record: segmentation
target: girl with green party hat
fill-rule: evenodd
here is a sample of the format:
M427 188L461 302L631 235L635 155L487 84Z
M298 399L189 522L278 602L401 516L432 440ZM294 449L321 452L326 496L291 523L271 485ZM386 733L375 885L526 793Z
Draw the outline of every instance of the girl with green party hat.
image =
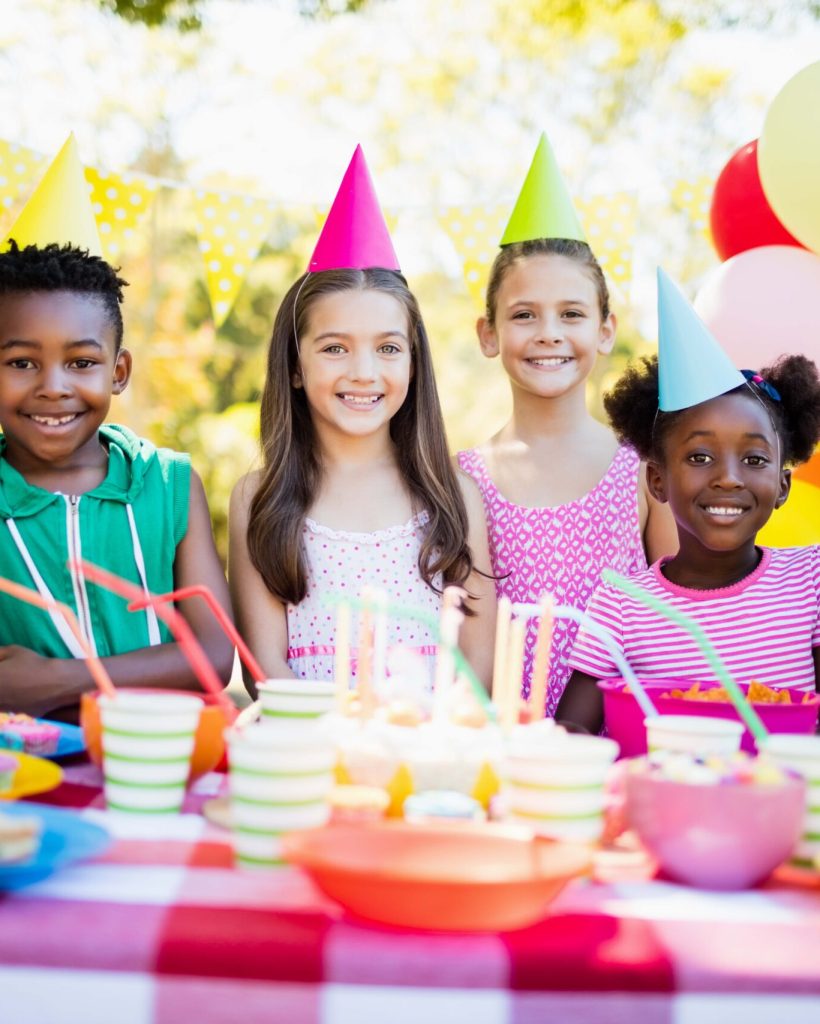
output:
M649 493L639 457L631 447L619 445L611 431L593 417L586 406L586 383L599 357L612 351L617 326L603 273L586 240L546 136L542 136L490 273L485 313L476 323L482 352L487 358L499 358L511 384L512 416L499 432L479 447L459 453L459 465L476 479L484 500L497 592L514 602L536 603L548 591L559 603L583 610L605 568L616 568L625 575L645 568L647 553L652 559L675 548L671 519ZM545 711L552 716L569 675L568 658L578 626L562 619L554 625ZM530 691L537 626L532 621L525 642L523 696ZM542 679L532 688L541 691Z

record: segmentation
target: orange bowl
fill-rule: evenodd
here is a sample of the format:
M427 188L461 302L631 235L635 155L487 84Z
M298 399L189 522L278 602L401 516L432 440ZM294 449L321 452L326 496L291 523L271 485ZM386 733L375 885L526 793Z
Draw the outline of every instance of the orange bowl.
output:
M571 878L584 872L591 866L591 852L584 847L533 837L530 831L509 825L478 823L450 823L410 824L399 819L364 824L336 825L293 833L283 838L284 858L302 867L323 892L357 916L377 922L423 929L465 931L500 931L523 927L543 917L547 905Z
M193 780L219 766L225 755L224 731L229 722L227 713L211 694L198 694L205 702L196 734L189 779ZM80 705L80 723L90 759L96 764L102 764L101 725L98 703L99 692L95 691L82 693ZM120 692L157 692L144 688L121 688ZM191 691L164 691L189 694Z

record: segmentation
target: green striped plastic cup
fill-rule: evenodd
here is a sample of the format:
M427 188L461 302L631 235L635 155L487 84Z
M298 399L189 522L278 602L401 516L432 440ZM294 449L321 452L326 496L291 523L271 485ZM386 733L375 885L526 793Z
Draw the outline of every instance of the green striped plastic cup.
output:
M761 744L762 750L781 767L791 769L805 778L807 785L807 802L802 836L792 855L791 862L801 867L820 868L820 735L778 734L769 735Z
M607 738L569 734L555 735L539 745L522 744L517 750L512 744L502 763L502 796L507 818L530 828L538 835L561 840L581 842L596 842L603 834L606 797L605 788L613 763L619 752L618 744Z
M328 730L318 722L294 730L289 722L262 720L240 731L229 728L225 734L228 747L231 812L235 858L238 865L246 867L273 867L282 865L281 838L286 832L323 826L329 819L328 795L333 784L336 752Z
M263 720L285 721L296 727L306 723L314 723L317 718L334 710L336 695L335 683L324 681L289 678L265 680L257 686Z
M134 814L170 814L179 812L184 798L196 730L204 701L197 695L157 693L121 693L112 698L102 694L99 699L102 731L103 768L106 802L109 809Z

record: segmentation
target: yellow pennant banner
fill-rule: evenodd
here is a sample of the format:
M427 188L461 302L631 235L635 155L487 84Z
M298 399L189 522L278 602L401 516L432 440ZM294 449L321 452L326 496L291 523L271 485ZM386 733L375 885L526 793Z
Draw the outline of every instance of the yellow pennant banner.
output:
M702 176L694 181L680 180L672 188L671 197L673 207L685 213L689 221L699 233L704 236L707 240L711 240L709 221L710 206L715 184L714 178Z
M577 204L580 218L584 226L588 241L606 276L626 290L632 278L632 255L637 226L637 201L635 196L629 193L619 193L607 196L598 196L586 201L579 200Z
M268 233L275 208L274 202L236 194L198 190L192 195L199 246L205 262L207 285L216 327L220 327L229 314L241 287Z
M4 140L0 140L0 204L5 212L22 206L50 163L50 159L26 147Z
M156 180L135 174L118 174L86 166L85 175L105 257L109 261L117 261L137 235L138 229L157 192Z
M447 207L439 214L438 223L451 240L461 261L467 289L477 306L483 307L489 268L499 249L499 242L510 214L509 204L491 206Z

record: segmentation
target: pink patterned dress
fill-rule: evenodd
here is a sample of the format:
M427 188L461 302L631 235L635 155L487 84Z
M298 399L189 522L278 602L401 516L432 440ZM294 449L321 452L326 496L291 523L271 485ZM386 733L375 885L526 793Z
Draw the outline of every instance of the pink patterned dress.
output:
M419 573L418 559L428 514L423 511L406 523L370 533L333 530L307 517L303 531L303 540L307 566L307 594L299 604L287 606L288 644L288 665L302 679L330 681L334 676L335 639L337 610L325 602L329 595L358 598L364 585L385 591L390 601L427 612L437 620L440 613L441 596L425 583ZM388 676L390 672L391 653L398 648L415 656L414 664L426 672L431 686L437 647L433 634L422 622L390 616L387 624ZM351 627L351 676L356 677L358 666L359 615L354 611Z
M557 507L531 508L510 503L497 491L478 448L458 453L459 466L476 480L483 497L488 526L489 545L498 596L505 595L514 603L536 603L544 592L552 593L556 603L584 610L606 567L628 576L647 567L639 523L638 496L640 459L631 447L620 446L600 483L580 499ZM552 717L571 673L568 661L579 626L567 619L556 619L553 634L546 713ZM533 618L526 634L523 697L529 693L537 625Z

